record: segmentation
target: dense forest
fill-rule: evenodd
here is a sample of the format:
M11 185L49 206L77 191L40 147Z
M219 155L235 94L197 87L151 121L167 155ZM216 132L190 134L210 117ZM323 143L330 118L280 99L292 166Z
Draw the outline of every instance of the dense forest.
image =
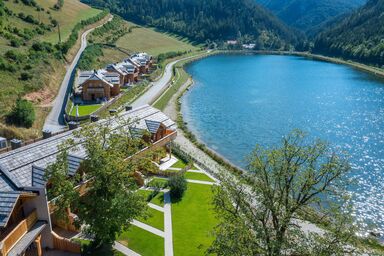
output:
M202 42L209 40L221 41L239 38L243 38L245 42L255 42L258 49L290 49L292 45L296 45L297 41L297 36L281 22L266 10L260 6L255 4L253 0L211 0L209 1L201 0L113 0L83 0L83 2L94 6L108 8L114 13L140 24L149 25L187 37L195 41Z
M345 13L348 13L364 4L367 0L254 0L258 3L270 10L288 25L303 31L310 35L314 34L320 26L327 21Z
M384 0L369 0L367 4L350 15L329 24L329 27L326 28L316 37L313 51L317 53L346 58L361 62L368 64L383 66L384 62Z

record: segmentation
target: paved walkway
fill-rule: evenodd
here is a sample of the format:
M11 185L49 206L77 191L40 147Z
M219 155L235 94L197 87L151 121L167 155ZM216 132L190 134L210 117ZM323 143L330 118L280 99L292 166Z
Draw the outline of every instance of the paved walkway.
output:
M168 155L167 157L166 157L162 159L161 160L162 163L160 164L159 169L164 171L165 170L170 169L171 166L175 164L178 160L178 159L173 156L172 155L170 159Z
M172 223L171 204L170 192L168 191L164 193L164 221L165 241L165 256L173 256L173 238Z
M125 255L130 256L141 256L141 255L135 252L118 242L115 242L113 246L113 248L122 253Z
M159 206L152 203L148 203L148 205L149 207L158 211L164 212L164 208Z
M94 28L92 28L84 32L81 36L81 46L74 59L71 64L67 68L67 70L57 95L54 101L53 100L53 105L51 110L46 119L44 125L43 130L47 130L54 133L58 132L63 131L66 127L63 122L63 116L66 102L67 98L67 94L70 90L71 82L73 79L75 69L80 58L83 52L87 46L87 35L95 29L102 26L108 22L112 20L113 16L111 15L109 19L104 23Z
M133 225L145 230L161 237L165 237L165 236L164 232L151 226L136 220L134 220L130 223Z

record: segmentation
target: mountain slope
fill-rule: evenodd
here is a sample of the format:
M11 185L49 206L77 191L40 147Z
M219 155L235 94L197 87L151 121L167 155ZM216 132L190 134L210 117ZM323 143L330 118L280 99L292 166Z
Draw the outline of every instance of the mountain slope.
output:
M0 0L0 119L0 136L10 138L16 137L23 139L35 138L39 136L49 105L56 93L65 72L65 63L62 50L69 40L75 27L83 21L97 17L102 11L90 7L76 0L66 0L56 7L58 0L10 0L6 1ZM33 103L36 114L36 120L31 128L15 127L12 123L8 122L6 117L19 97L29 100ZM60 26L60 32L61 44L59 44L58 26Z
M295 34L270 13L250 0L212 0L208 1L202 0L133 0L83 0L83 2L101 7L105 7L125 18L140 24L150 25L188 37L193 40L201 42L208 40L224 40L236 38L240 35L256 42L259 49L279 49L288 48L288 44L295 44L297 40Z
M366 0L254 0L269 9L287 24L291 26L306 32L311 32L316 27L328 20L353 10L364 4Z
M314 52L337 56L355 60L369 64L380 65L380 66L384 65L384 0L369 0L367 4L350 15L324 29L316 38L314 48Z

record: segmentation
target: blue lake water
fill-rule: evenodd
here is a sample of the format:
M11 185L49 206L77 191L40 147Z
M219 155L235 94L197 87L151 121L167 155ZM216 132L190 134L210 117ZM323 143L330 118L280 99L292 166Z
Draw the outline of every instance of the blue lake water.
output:
M351 157L350 161L353 168L351 175L357 179L357 186L352 190L357 221L375 225L384 234L384 81L373 76L347 66L307 59L302 57L269 55L219 55L194 62L186 68L196 83L183 98L182 110L185 120L190 128L200 140L238 166L244 166L244 159L256 145L270 146L280 142L281 138L295 128L299 128L313 136L330 142L332 146L346 151ZM366 231L372 228L366 226Z

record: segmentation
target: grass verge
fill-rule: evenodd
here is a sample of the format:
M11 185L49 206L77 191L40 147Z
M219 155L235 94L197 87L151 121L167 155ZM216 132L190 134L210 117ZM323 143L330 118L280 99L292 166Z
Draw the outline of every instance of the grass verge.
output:
M140 218L137 220L153 227L163 231L164 229L164 213L160 211L156 210L152 208L148 208L148 217L146 218Z
M159 206L162 207L164 206L164 193L161 192L157 194L157 195L153 197L151 196L153 192L154 191L146 190L138 190L138 194L139 193L144 196L145 199L149 202Z
M191 256L200 255L204 255L206 251L213 241L214 237L210 235L210 231L218 224L218 220L216 219L214 211L212 207L213 193L210 186L206 185L188 183L188 188L181 201L172 204L172 219L173 231L174 253L176 255Z
M215 181L210 178L210 177L203 173L188 172L188 170L184 175L186 179L196 180L203 181L213 182Z
M117 240L124 245L143 256L160 256L164 255L164 240L163 238L142 229L135 226L131 226L128 230L122 233Z
M84 116L92 114L94 112L99 109L102 105L100 104L94 104L90 105L80 105L78 106L79 116ZM71 112L70 115L72 116L76 116L76 107L73 107Z

